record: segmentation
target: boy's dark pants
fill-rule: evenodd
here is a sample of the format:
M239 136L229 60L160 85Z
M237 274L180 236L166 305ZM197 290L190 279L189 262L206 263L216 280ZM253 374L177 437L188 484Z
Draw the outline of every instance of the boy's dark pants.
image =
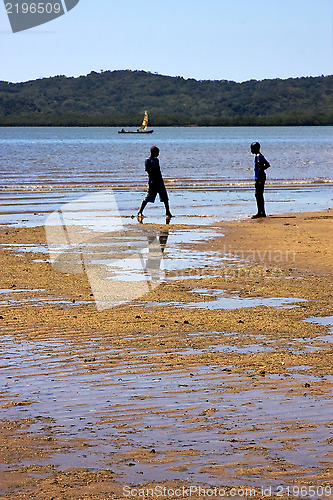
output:
M265 214L264 197L263 195L264 191L265 179L262 179L258 180L258 178L255 182L255 195L257 203L258 210L258 214L263 215Z

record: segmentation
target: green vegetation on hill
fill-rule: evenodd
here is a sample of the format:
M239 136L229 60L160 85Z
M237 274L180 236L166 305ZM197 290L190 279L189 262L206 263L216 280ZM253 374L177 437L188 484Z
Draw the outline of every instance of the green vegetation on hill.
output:
M241 83L229 81L200 81L178 77L169 77L142 71L106 71L99 73L94 72L77 78L60 76L19 83L0 82L0 125L64 125L136 126L140 124L145 109L149 111L150 126L167 125L333 125L333 76L297 78L284 80L278 79L258 81L252 80Z

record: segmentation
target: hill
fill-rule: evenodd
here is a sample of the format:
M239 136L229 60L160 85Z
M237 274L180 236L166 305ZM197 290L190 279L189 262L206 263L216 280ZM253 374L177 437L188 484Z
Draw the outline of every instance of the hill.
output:
M125 70L96 72L78 78L59 76L20 83L0 82L0 125L100 125L137 126L140 122L145 108L149 111L150 125L333 125L333 76L278 79L258 81L252 80L241 83L229 81L200 81L178 77L170 77L142 71Z

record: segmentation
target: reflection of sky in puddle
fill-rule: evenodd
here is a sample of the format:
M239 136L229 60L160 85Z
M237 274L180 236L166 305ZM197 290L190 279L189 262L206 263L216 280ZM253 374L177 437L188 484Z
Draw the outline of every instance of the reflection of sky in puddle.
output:
M304 352L315 352L318 350L326 350L331 348L333 341L333 316L326 316L324 317L313 317L305 319L304 322L317 324L325 326L332 326L329 330L329 334L314 337L311 339L303 339L302 341L298 339L298 342L304 343L304 348L302 344L301 349L293 351L296 353L302 354ZM312 342L321 342L325 345L321 346L311 345Z
M265 352L277 349L282 340L288 348L289 352L296 354L301 354L320 351L330 349L333 338L333 335L328 335L305 338L295 338L288 343L285 338L281 337L277 339L272 339L265 335L256 334L256 335L228 332L211 331L213 332L201 332L187 334L191 337L201 337L218 336L229 337L234 340L241 339L247 340L253 338L257 340L263 340L262 344L249 345L239 348L233 345L229 346L210 346L209 348L203 350L203 352L209 352L210 347L212 347L212 352L214 352L215 348L220 349L218 352L237 352L241 353L260 352ZM320 345L321 342L325 345Z
M248 345L245 347L240 347L233 345L211 345L205 348L190 348L179 350L173 350L162 353L158 353L158 356L174 355L187 356L216 353L227 353L250 354L262 352L268 352L273 350L273 348L268 346L254 344L252 345ZM148 357L151 355L151 351L136 351L136 355L139 357Z
M177 302L158 302L154 301L140 302L147 306L170 306L185 308L192 308L212 310L217 309L234 309L248 307L254 307L263 306L279 308L289 308L296 307L298 303L306 301L306 299L275 297L266 298L260 297L240 297L237 295L231 296L226 296L226 292L223 290L216 290L203 288L203 289L198 288L190 291L193 293L197 293L214 298L214 300L183 303Z
M16 298L8 297L4 300L0 300L0 306L5 307L16 306L37 307L55 305L77 306L95 303L92 301L85 300L65 299L59 298L57 297L47 296L45 297L22 297ZM28 292L33 291L32 289Z
M62 243L54 251L54 263L59 259L60 268L54 268L63 272L80 272L80 268L75 271L70 270L71 265L79 267L83 270L82 261L93 291L95 291L89 275L89 268L95 273L98 267L98 285L101 291L100 299L94 292L96 304L103 308L112 307L118 303L133 303L137 305L142 303L147 306L171 305L175 307L203 309L209 310L264 306L271 307L294 307L304 299L278 297L243 297L227 294L222 290L195 289L191 291L204 295L211 300L184 303L172 302L137 302L144 295L143 288L137 288L137 294L133 286L134 282L148 283L155 288L161 281L199 278L218 276L217 270L234 261L240 265L244 263L237 258L211 251L201 252L187 246L189 245L223 235L218 228L171 231L166 225L163 230L137 225L129 226L118 232L104 233L89 231L82 234L80 230L71 228L68 233L78 238L79 243L70 245L66 254ZM52 303L72 303L62 299L44 298L31 300L26 297L19 302L10 298L0 305L44 305ZM17 253L47 251L47 247L40 245L24 245L15 244L6 246ZM126 286L133 287L126 296ZM123 288L123 293L117 295L118 288ZM91 302L77 301L77 305ZM115 282L113 287L110 282Z
M28 252L37 253L46 253L46 255L49 251L47 245L35 244L21 244L12 243L8 244L0 244L0 247L4 250L12 251L13 252L17 255L19 256L25 253L30 253Z
M248 345L245 347L239 347L232 345L210 345L209 347L201 349L196 349L192 348L173 352L173 353L182 355L192 355L208 353L232 353L234 352L240 354L247 354L263 352L268 352L274 350L271 347L254 344L255 345Z
M114 281L119 284L123 283L123 289L129 282L147 282L154 283L155 288L159 282L170 280L197 279L218 276L217 268L221 268L232 261L240 262L237 258L210 251L203 252L186 246L201 241L206 241L222 234L218 228L173 231L169 232L169 228L165 228L161 231L138 226L135 230L127 227L125 232L115 236L111 234L105 233L98 235L92 231L87 233L87 240L73 246L69 253L63 253L63 246L59 245L58 253L61 259L62 272L70 272L69 266L74 264L81 267L83 258L86 270L91 266L98 266L101 270L99 280L106 282L104 300L108 306L108 281ZM232 309L246 307L266 306L273 307L292 307L302 299L282 298L240 297L236 295L227 296L223 290L194 289L193 292L200 293L212 299L207 301L183 303L171 302L145 302L146 306L165 305L172 305L176 307L207 309ZM21 245L17 244L9 247L17 253L47 251L47 247L36 245ZM21 304L27 305L32 304L43 305L56 302L56 299L43 298L38 301L21 300ZM12 300L8 300L6 305L19 304ZM70 303L59 298L58 303ZM127 302L134 301L132 296ZM126 302L125 295L121 303ZM86 303L81 301L75 303L80 304ZM110 302L109 307L116 305ZM120 254L123 258L117 258ZM143 295L139 293L138 298ZM56 259L58 254L56 250Z
M72 342L55 339L28 341L5 334L2 338L2 378L1 403L26 401L28 405L3 407L3 416L8 419L32 418L34 422L29 428L29 432L41 433L44 426L41 419L52 417L47 424L48 432L52 431L55 439L66 440L67 447L65 454L61 448L49 458L40 459L44 463L52 463L62 468L83 466L93 469L104 469L109 466L120 475L118 480L142 483L149 480L188 479L188 473L194 482L210 480L222 485L224 480L201 471L209 463L229 464L235 479L245 479L241 472L233 467L233 463L256 464L263 460L256 449L251 450L252 444L265 448L265 464L271 468L278 459L289 461L292 473L296 465L303 468L309 466L312 475L314 468L325 467L330 446L327 440L327 423L331 418L330 406L331 393L322 394L314 399L295 394L291 398L290 387L302 387L305 382L322 383L319 376L295 373L292 381L284 374L253 378L253 372L244 375L231 371L229 366L191 366L190 372L166 372L134 356L143 351L132 349L114 349L92 341L78 345ZM157 459L162 458L167 450L180 452L171 462L146 464L132 458L134 465L128 471L128 462L121 454L134 448L157 449ZM260 485L260 477L251 474L245 478L252 484ZM71 445L71 439L88 441L90 447ZM188 448L199 451L192 459L182 452ZM185 471L171 470L170 465L186 465ZM285 439L292 439L293 449L284 448ZM283 478L268 480L269 484L282 484ZM39 463L38 457L34 457L34 465ZM279 379L279 391L275 384ZM244 456L244 445L248 451ZM288 472L290 466L284 462Z
M69 228L68 234L75 234L80 242L67 246L62 242L52 246L50 258L34 259L34 262L48 262L54 264L57 271L64 272L81 272L83 260L86 272L90 267L99 268L99 281L105 283L104 303L108 304L107 290L114 294L114 289L106 283L113 280L125 289L127 282L147 282L156 286L167 279L166 273L173 272L184 274L192 269L202 268L196 274L197 279L216 275L216 266L221 265L226 258L220 256L215 252L202 252L192 249L184 248L183 245L208 240L222 234L218 228L174 231L169 232L169 227L162 230L137 226L126 227L123 231L110 233L102 233L91 230L83 233L78 229ZM40 253L48 253L48 247L44 245L24 244L10 244L2 245L4 249L12 251L19 256L27 252ZM27 299L21 299L20 304L25 305L46 305L56 300L41 298L38 302ZM3 301L2 305L17 305L20 302L9 299L7 304ZM181 279L180 275L170 276L170 280ZM134 298L129 294L128 303ZM67 303L59 298L58 303ZM125 297L119 303L127 302ZM186 275L184 279L195 277ZM57 233L55 233L55 242L57 242ZM215 270L208 270L215 265ZM111 300L110 307L115 305Z
M164 269L168 271L177 270L202 266L206 264L215 265L220 264L224 261L237 260L226 256L222 256L216 252L203 252L192 249L182 247L183 244L189 244L206 241L222 234L218 229L214 228L208 230L199 230L201 229L174 231L152 229L148 236L151 234L156 237L165 235L166 239L166 245L161 255ZM142 249L143 258L149 245L144 229L142 233L132 232L130 227L126 228L129 232L123 240L112 237L108 238L108 233L105 233L99 237L94 231L87 232L87 241L80 242L80 244L73 245L69 248L59 244L56 250L59 252L68 250L72 250L74 254L68 256L77 255L82 252L93 262L108 266L108 255L115 252L119 248L122 258L117 260L117 266L120 272L130 270L130 263L127 259L134 252L131 248L131 244L135 247L139 245L143 246L145 240L145 248ZM35 253L49 253L49 249L47 245L28 244L12 244L1 244L4 249L12 251L17 255L30 252ZM103 257L98 260L98 256ZM128 248L125 247L127 242Z
M232 260L236 262L236 258L232 259L217 252L208 251L204 252L193 249L185 248L181 245L194 243L208 240L222 234L218 230L214 228L210 230L181 231L173 232L162 231L161 233L156 230L151 233L157 236L163 235L166 239L166 244L159 248L151 258L155 261L161 271L171 272L202 267L223 265L223 262ZM149 244L148 240L146 240L146 248L141 249L140 257L131 254L131 249L122 250L123 259L111 260L108 256L108 252L114 251L116 247L116 243L87 243L81 246L81 251L86 253L88 259L91 263L101 265L113 270L114 274L114 279L124 279L124 281L132 281L145 279L142 270L147 268L147 263ZM206 275L211 276L206 268ZM179 276L170 279L181 279ZM132 237L129 236L129 243ZM140 262L141 258L145 262Z
M220 274L206 274L202 273L204 274L191 274L184 276L185 275L178 276L180 275L173 276L169 276L167 277L167 281L172 281L196 279L202 279L209 278L220 277Z
M147 270L149 266L147 263L147 259L142 255L140 258L130 257L123 260L112 261L108 259L102 260L91 260L90 263L104 266L114 275L109 275L104 279L109 280L123 281L126 282L149 281L153 277L153 273L149 274ZM163 259L161 261L159 269L154 269L154 278L161 280L165 278L163 263Z
M14 294L25 292L32 292L41 291L45 291L45 289L40 289L42 288L36 289L23 289L11 288L9 289L0 289L0 294L9 294L16 293Z
M333 326L333 316L326 316L324 317L314 317L308 318L303 321L311 323L316 323L322 325L329 325Z
M211 240L210 239L223 236L223 234L218 228L212 228L209 230L205 229L185 230L170 232L169 235L164 253L164 266L166 271L183 271L187 269L196 268L207 266L214 266L223 265L225 260L231 260L227 257L218 252L208 251L201 251L183 246ZM175 280L175 277L170 278Z

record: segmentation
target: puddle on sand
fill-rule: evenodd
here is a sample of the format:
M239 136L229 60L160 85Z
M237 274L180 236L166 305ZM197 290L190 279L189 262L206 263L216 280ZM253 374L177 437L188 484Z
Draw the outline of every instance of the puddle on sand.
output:
M276 346L278 347L283 340L285 348L286 346L291 354L303 354L311 352L316 352L331 349L332 335L327 335L308 338L295 338L289 342L284 338L280 337L277 339L271 339L265 335L257 335L233 333L234 332L228 333L220 331L214 331L212 332L201 332L187 334L191 337L221 336L239 340L242 339L249 339L254 338L258 340L262 340L262 344L246 344L246 346L238 347L234 345L212 345L207 348L200 350L202 352L237 352L241 354L260 352L267 352L276 350Z
M227 296L225 290L217 289L195 288L189 292L192 293L197 293L212 298L214 300L183 303L177 302L166 302L142 301L136 305L155 306L170 306L184 308L190 308L211 310L220 309L233 309L249 307L255 307L262 306L278 308L289 308L296 307L300 303L306 301L306 299L276 297L271 298L255 297L240 297L237 295L230 296L230 291Z
M71 306L92 303L92 301L88 301L68 299L62 299L55 297L50 296L42 297L26 297L27 293L41 292L47 289L26 289L12 288L10 289L0 289L0 296L5 294L6 298L0 301L0 306L4 307L15 306L28 306L26 307L35 306L58 305L69 305Z
M255 344L253 345L248 345L244 347L240 347L232 345L211 345L208 347L200 349L191 348L178 351L171 351L166 354L179 354L183 356L186 355L194 355L208 353L232 353L245 354L274 351L274 349L268 346L264 346Z
M13 252L15 255L20 256L24 255L26 253L46 253L46 255L49 251L47 246L46 245L36 244L27 244L12 243L8 244L0 244L0 247L4 250Z
M237 257L210 251L202 252L188 246L223 235L219 228L170 230L168 226L158 229L137 225L127 227L118 234L85 230L83 240L65 249L63 244L52 250L52 260L48 255L35 261L52 263L58 272L81 272L83 258L88 277L92 279L98 274L98 283L91 283L92 287L98 289L102 298L95 297L97 308L111 307L119 303L130 303L137 292L139 300L148 287L144 286L149 283L155 287L161 282L218 277L222 269L237 262L240 266L243 262ZM145 306L170 305L175 307L205 309L230 309L261 306L289 308L294 306L303 299L279 298L241 297L227 294L222 290L194 289L193 292L200 293L211 299L200 302L179 303L175 302L144 302ZM36 299L23 298L19 301L10 297L7 301L3 300L0 305L31 306L29 305L71 304L71 301L49 297ZM19 256L27 252L48 254L48 247L41 245L30 245L14 244L4 245L5 249L13 251ZM90 304L90 301L76 301L76 304ZM143 304L135 299L134 306ZM149 252L154 241L154 252ZM138 283L138 288L133 287L133 282ZM81 235L80 228L74 228Z
M32 433L44 433L43 419L48 418L47 431L56 441L66 439L66 453L61 447L48 458L43 458L43 463L51 463L62 468L81 466L95 470L110 467L118 476L118 481L142 484L147 481L186 480L190 477L193 483L212 482L217 485L228 484L233 487L236 480L259 487L261 478L248 467L267 467L273 470L279 469L279 479L268 478L265 484L286 484L298 466L300 481L328 467L330 448L328 430L332 419L330 405L332 390L306 397L292 392L310 381L312 387L322 383L322 379L304 374L294 373L292 379L277 375L258 378L252 373L241 375L224 366L205 366L191 367L190 371L162 371L139 357L136 349L113 349L93 341L78 345L71 341L62 342L57 339L28 341L8 335L2 338L2 391L0 397L3 417L7 419L32 418L34 422L28 430ZM141 458L139 454L153 449L157 452ZM222 467L225 474L218 473L217 467ZM20 400L31 404L20 406ZM23 462L7 465L17 467ZM326 377L326 383L331 381L332 377ZM82 441L90 446L82 447Z
M311 323L319 324L325 326L331 326L328 334L319 336L313 337L309 339L294 339L291 344L298 344L299 349L294 349L292 352L296 354L301 354L305 352L315 352L321 350L326 350L331 349L333 342L333 316L326 316L324 317L313 317L305 319L304 318L304 322ZM322 343L322 346L317 344Z
M39 256L33 262L46 262L54 266L57 272L69 273L86 271L90 282L98 275L98 283L94 283L95 288L102 291L103 298L102 302L109 306L114 304L115 296L121 287L124 297L119 303L132 301L133 290L138 290L139 297L143 295L142 289L146 291L150 288L145 286L146 282L156 287L160 282L168 279L166 273L177 273L169 278L181 280L180 274L185 274L184 279L193 278L194 272L197 279L219 275L216 268L223 267L225 261L230 259L219 255L215 252L203 252L187 248L191 244L202 241L206 241L222 234L218 228L172 231L166 226L161 229L142 226L137 224L133 226L126 226L119 231L107 232L96 231L81 227L68 227L66 232L74 238L74 242L66 244L58 241L57 232L50 231L50 253L47 245L6 244L1 247L19 256L29 253L35 253ZM6 304L4 300L0 305L47 305L51 303L49 299L13 301L10 297ZM133 282L138 283L138 287L133 289ZM59 298L58 303L63 304L63 300ZM52 304L58 300L51 300Z
M332 347L333 335L323 335L325 336L311 337L313 338L304 339L296 338L287 344L290 348L290 352L294 354L300 354L311 353L326 350L330 350Z
M325 325L332 326L333 328L333 316L326 316L324 317L314 317L308 318L304 320L305 322L316 323L321 325Z
M30 307L37 307L53 305L64 305L74 307L72 306L77 306L89 304L93 304L94 302L90 300L86 300L64 299L50 296L42 297L28 297L14 298L9 296L4 300L0 300L0 306L5 307L9 307L13 306L15 307L19 306ZM27 290L30 292L35 290Z
M136 290L140 298L143 294L142 290L149 289L145 287L146 281L155 287L161 282L169 279L174 280L194 278L198 279L216 276L220 274L218 270L234 259L221 255L216 252L201 252L187 246L200 241L207 241L218 236L223 236L219 228L170 231L167 225L160 230L137 226L125 227L126 231L110 233L84 230L81 235L81 228L74 228L78 233L78 243L67 246L62 243L52 249L49 257L47 246L17 244L3 245L4 249L12 251L19 256L29 252L47 254L44 259L40 257L34 261L52 263L58 272L82 272L82 258L88 277L92 279L98 274L98 283L90 284L100 291L103 296L101 300L95 297L97 307L106 308L117 304L115 297L121 287L124 296L118 303L130 303ZM8 296L0 302L1 306L44 306L53 304L68 305L72 302L66 299L49 297L31 298L27 297L15 298ZM196 307L213 308L213 303L204 302ZM87 304L91 301L75 301L76 304ZM133 287L133 282L140 284L137 288ZM190 303L186 307L193 307ZM230 307L236 307L230 303ZM217 308L222 306L216 304ZM228 308L229 304L223 306Z
M19 293L28 292L32 292L45 291L45 289L22 289L12 288L8 289L8 288L6 289L0 289L0 295L3 294L11 294L15 293L15 294Z

